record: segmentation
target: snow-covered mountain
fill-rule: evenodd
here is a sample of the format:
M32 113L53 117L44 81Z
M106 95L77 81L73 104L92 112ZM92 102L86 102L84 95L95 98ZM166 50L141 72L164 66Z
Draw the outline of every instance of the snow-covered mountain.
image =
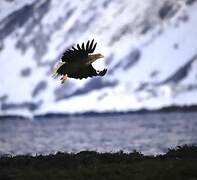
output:
M0 110L0 114L21 113L27 113L34 114L50 112L62 112L107 111L124 111L143 108L157 108L174 104L180 105L197 103L197 22L197 0L145 0L141 1L135 0L85 0L81 1L75 0L71 1L67 0L58 1L54 0L0 0ZM108 68L108 73L103 77L81 80L70 79L62 86L59 80L52 78L51 74L53 67L59 60L63 51L74 44L83 42L94 38L98 43L96 51L105 55L105 59L93 64L97 69Z

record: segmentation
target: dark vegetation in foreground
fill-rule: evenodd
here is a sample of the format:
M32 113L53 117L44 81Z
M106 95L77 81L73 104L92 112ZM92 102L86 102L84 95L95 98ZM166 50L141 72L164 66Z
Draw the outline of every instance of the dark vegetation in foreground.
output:
M62 180L60 179L78 180L85 179L83 180L94 179L102 180L104 179L108 180L112 179L114 180L118 179L149 180L197 180L197 146L188 146L184 146L171 149L164 155L152 156L147 156L135 151L131 153L118 152L116 153L99 153L92 151L83 151L75 154L63 153L58 152L54 155L49 155L45 156L41 155L34 156L27 155L23 155L12 157L4 156L0 158L0 179L5 180L10 180L14 179L21 180L32 180L47 179Z

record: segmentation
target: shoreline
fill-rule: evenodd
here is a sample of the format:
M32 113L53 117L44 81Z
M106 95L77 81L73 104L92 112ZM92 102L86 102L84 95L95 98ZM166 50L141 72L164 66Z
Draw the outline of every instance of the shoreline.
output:
M22 115L18 114L8 114L0 115L0 120L12 119L13 118L21 120L29 119L33 119L52 118L59 118L71 117L76 117L98 116L108 116L127 115L133 115L148 114L167 113L193 113L197 112L197 105L188 105L181 106L173 105L171 106L164 107L157 109L147 109L145 108L137 110L119 111L106 111L100 112L92 111L77 113L70 113L50 112L41 114L37 114L29 116Z

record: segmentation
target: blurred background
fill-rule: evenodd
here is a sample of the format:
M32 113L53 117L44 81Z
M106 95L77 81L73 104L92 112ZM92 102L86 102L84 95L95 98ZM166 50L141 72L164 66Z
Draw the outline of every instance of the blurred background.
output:
M155 109L173 105L195 105L197 101L197 19L197 0L141 0L82 0L64 0L60 1L52 0L0 0L0 115L22 115L29 116L50 113L80 113L93 111L98 112L125 112L144 108ZM98 43L96 51L102 54L106 57L92 65L98 69L109 68L106 76L80 80L70 79L62 85L59 80L52 78L52 71L54 66L60 59L63 52L68 48L79 43L85 42L94 38ZM13 150L13 142L3 143L9 137L16 136L17 132L6 132L2 137L2 152L11 151L23 153L27 145ZM191 125L195 129L183 132L182 137L186 137L185 142L189 142L196 132L196 123ZM162 148L146 150L141 146L143 143L150 144L150 141L142 141L132 148L139 148L147 152L162 152ZM26 152L43 152L44 143L48 145L45 140L39 146ZM103 150L100 145L90 146L85 137L80 142L86 142L85 147L99 147ZM49 150L58 150L60 141ZM33 132L27 141L34 141L35 136ZM178 140L175 138L169 146L178 144ZM2 131L10 126L5 124L0 126ZM129 149L119 144L117 149ZM68 150L80 150L81 146L79 148L73 147ZM19 128L21 134L27 131ZM59 131L62 126L58 126L55 132ZM180 134L180 131L176 129L176 134ZM174 118L172 119L180 119L179 115ZM109 151L116 146L110 146ZM69 148L62 147L61 151ZM151 137L155 136L157 134L150 134ZM51 129L45 133L50 134ZM126 123L122 127L127 128ZM197 142L195 138L191 142ZM141 132L146 132L146 128ZM113 133L109 137L114 137ZM39 144L36 140L34 144ZM16 145L19 142L15 140Z

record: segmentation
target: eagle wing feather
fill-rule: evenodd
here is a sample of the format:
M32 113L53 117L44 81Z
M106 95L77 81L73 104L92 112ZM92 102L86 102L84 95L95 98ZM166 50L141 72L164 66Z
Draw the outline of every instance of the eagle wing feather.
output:
M108 69L105 69L99 72L96 71L91 64L90 65L81 69L80 70L80 71L74 73L69 75L69 77L79 79L80 79L96 76L104 76L106 74L107 70Z
M93 53L96 47L97 43L94 43L94 39L90 42L89 40L86 45L83 42L81 46L81 48L79 44L77 44L76 48L72 46L72 48L67 50L64 52L62 57L61 58L62 62L70 63L74 62L78 62L84 60L86 58L88 58L88 54Z

